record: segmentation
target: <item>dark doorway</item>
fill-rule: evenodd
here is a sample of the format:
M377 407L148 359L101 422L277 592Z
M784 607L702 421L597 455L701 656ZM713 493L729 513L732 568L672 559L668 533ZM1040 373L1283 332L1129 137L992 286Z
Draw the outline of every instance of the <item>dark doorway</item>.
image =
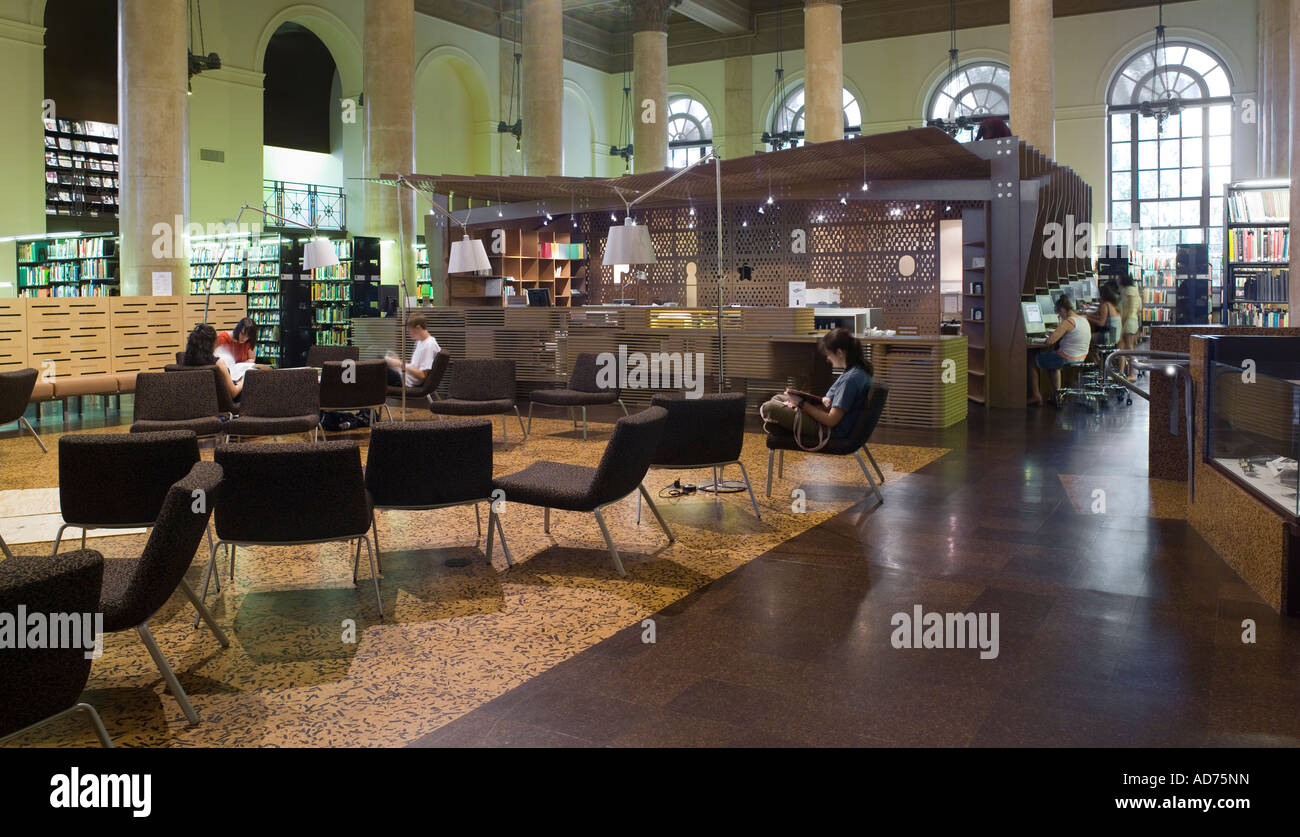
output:
M286 23L278 28L268 44L264 62L264 145L324 153L331 152L330 134L331 93L336 67L328 48L309 30L299 24Z
M54 100L57 118L117 123L117 3L103 0L48 0L45 10L44 92L46 98Z

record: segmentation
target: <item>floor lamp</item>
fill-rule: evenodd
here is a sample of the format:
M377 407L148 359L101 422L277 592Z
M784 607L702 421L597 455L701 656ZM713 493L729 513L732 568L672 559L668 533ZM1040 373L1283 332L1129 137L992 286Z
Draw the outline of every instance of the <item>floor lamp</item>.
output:
M339 265L337 253L328 241L317 237L317 227L277 215L268 211L245 203L236 215L234 225L238 229L240 219L245 211L250 210L286 224L309 230L312 236L304 246L303 261L304 270L309 271L323 267ZM228 250L229 235L224 240L220 251L205 284L205 303L202 323L207 323L212 284Z
M602 263L606 266L628 264L652 264L657 262L647 227L636 225L630 214L634 206L684 176L696 167L711 160L714 164L715 174L717 285L718 393L724 392L723 304L723 227L720 158L714 150L706 155L667 178L629 202L615 185L615 191L625 203L627 213L623 225L610 228Z

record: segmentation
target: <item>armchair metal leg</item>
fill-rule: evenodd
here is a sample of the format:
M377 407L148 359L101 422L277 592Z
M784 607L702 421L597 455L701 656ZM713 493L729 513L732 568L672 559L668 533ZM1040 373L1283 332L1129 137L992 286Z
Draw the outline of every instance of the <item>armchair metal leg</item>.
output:
M872 454L868 446L864 444L861 449L866 455L871 464L880 478L880 482L883 486L886 480L882 470Z
M371 527L373 534L375 545L375 551L378 556L380 553L380 548L378 542L377 525L375 512L372 507L371 514Z
M180 705L183 712L191 725L197 725L200 720L198 715L176 677L149 630L147 620L136 627L137 632L160 671L169 690Z
M550 515L551 509L548 507L544 507L544 533L550 534Z
M642 507L641 493L638 491L636 499L636 524L639 526L641 522L641 505Z
M571 422L575 431L577 428L577 424L576 411L574 407L570 407L569 410Z
M883 504L883 496L879 489L866 464L859 453L855 451L854 457L867 479L873 492L879 503Z
M506 416L505 414L501 414L502 421L503 425L503 441L508 441L508 430Z
M391 409L386 402L383 406L388 421L393 421Z
M208 608L198 597L186 581L182 579L179 584L179 588L195 607L198 614L208 626L222 647L229 647L229 640L218 624Z
M489 563L491 562L494 542L494 530L499 536L503 552L508 566L513 566L513 560L507 544L500 517L493 507L489 504L489 514L486 556Z
M581 407L581 411L583 431L583 442L587 441L588 434L587 408L585 405Z
M780 479L784 477L783 469L784 463L784 449L778 450L777 455L778 470L777 474Z
M81 530L81 549L86 550L87 531L84 527Z
M232 544L229 547L229 578L233 587L233 577L237 547Z
M210 545L210 555L205 574L199 598L199 602L205 602L210 582L214 577L220 575L216 567L215 560L216 548L222 542L218 540ZM193 622L193 626L197 628L201 615L197 613Z
M526 439L530 432L525 427L522 416L517 405L514 408L514 409L521 428L521 432L525 439Z
M612 558L617 572L620 577L626 577L626 573L615 545L612 539L602 514L598 508L594 513L596 519L599 527L603 535Z
M747 471L742 461L737 461L742 473L753 507L757 519L761 521L761 516Z
M771 496L773 477L773 467L775 454L775 450L769 449L767 469L766 494L767 498Z
M358 583L359 571L359 561L361 546L360 539L357 539L355 545L353 579L354 586Z
M0 551L8 560L12 560L14 556L7 544L4 541L2 537L0 537Z
M481 515L480 504L474 503L474 509L475 513L477 530L476 547L483 536Z
M65 523L60 525L56 533L56 535L51 556L57 555L63 534L65 529L69 528L69 524Z
M20 425L30 431L44 453L48 453L48 448L37 432L28 421L25 416L20 416L19 421Z
M639 484L638 487L640 494L645 500L664 532L670 542L675 542L675 537L668 525L657 508L649 494L643 485Z
M630 415L624 403L621 398L617 400L617 402L624 412L625 416Z
M372 572L372 576L380 619L384 619L384 613L382 603L382 597L379 582L379 574L376 562L375 552L372 550L369 538L364 536L360 539L365 543L369 558Z
M114 745L96 709L91 705L87 703L78 703L72 709L86 714L102 746L106 748L114 748Z
M531 422L533 414L534 402L530 401L528 415L528 419L527 430L526 432L531 433Z

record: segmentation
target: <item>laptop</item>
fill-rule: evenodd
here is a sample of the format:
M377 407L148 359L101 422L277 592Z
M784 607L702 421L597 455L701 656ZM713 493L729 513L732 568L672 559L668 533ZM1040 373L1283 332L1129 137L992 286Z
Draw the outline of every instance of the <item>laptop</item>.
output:
M1044 337L1046 332L1040 307L1037 302L1021 302L1026 334L1030 339L1040 339Z

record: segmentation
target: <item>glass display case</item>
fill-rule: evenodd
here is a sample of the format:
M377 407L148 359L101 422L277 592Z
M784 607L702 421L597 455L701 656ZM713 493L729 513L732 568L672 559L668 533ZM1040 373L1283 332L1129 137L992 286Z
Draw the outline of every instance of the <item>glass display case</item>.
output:
M1258 497L1273 504L1292 516L1300 515L1300 471L1296 470L1300 451L1300 337L1223 335L1207 340L1207 425L1205 454L1207 461Z

